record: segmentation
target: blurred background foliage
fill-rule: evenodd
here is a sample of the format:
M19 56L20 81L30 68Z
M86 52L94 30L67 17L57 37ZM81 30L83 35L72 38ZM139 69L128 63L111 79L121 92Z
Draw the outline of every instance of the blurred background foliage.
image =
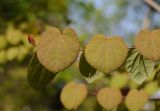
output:
M129 89L132 88L144 89L151 96L157 92L160 84L159 80L154 80L155 71L152 75L146 82L141 85L137 85L134 81L131 81L126 73L123 68L118 71L113 72L112 76L103 76L105 75L98 76L96 80L91 84L87 83L87 81L80 73L78 69L78 63L73 64L70 68L60 73L44 91L38 93L31 88L27 82L26 78L27 68L30 59L33 53L33 48L28 42L27 38L27 34L32 34L38 36L42 32L43 32L46 26L49 25L55 26L61 29L67 26L73 27L77 32L81 42L82 48L88 40L95 34L99 33L103 33L109 36L114 35L120 35L125 39L129 46L132 46L133 42L133 38L140 29L142 28L144 19L146 14L150 8L143 1L137 0L68 0L0 0L0 69L0 111L65 111L59 99L59 95L62 88L65 83L73 80L78 81L82 81L88 85L89 91L97 90L102 87L107 86L116 87L120 88L124 92ZM98 111L103 110L98 104L93 96L88 96L78 110L81 111ZM160 27L160 14L152 9L150 16L151 23L150 28L152 29ZM159 111L160 103L157 101L149 101L146 107L147 110L150 109ZM126 109L123 103L122 103L117 110L121 111L125 111ZM160 0L156 0L158 4Z

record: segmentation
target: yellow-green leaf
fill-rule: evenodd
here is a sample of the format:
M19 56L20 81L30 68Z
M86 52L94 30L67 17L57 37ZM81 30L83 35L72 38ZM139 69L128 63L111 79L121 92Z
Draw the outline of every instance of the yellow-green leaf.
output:
M6 52L6 56L8 61L12 61L13 60L17 58L15 57L17 57L19 52L19 48L17 47L10 47L12 48L8 48Z
M160 60L160 29L155 30L151 31L145 30L141 31L137 36L135 39L135 46L139 53L143 55L143 56L147 58L155 61Z
M17 45L19 42L20 44L20 42L24 36L24 35L20 30L16 29L11 25L10 25L7 30L6 33L6 37L8 41L11 45Z
M37 58L36 54L34 54L31 60L28 68L27 77L28 82L34 89L38 91L41 90L47 86L55 76L55 74L49 71L41 65Z
M65 108L70 109L68 110L74 109L74 110L78 108L78 107L83 101L87 95L87 89L85 85L81 83L69 82L71 83L66 84L61 93L60 100L61 98L61 101L65 107Z
M116 88L104 88L100 90L97 95L97 100L100 105L105 109L107 110L111 110L119 105L122 99L122 96L120 90Z
M7 47L7 41L5 37L1 35L0 36L0 50L1 50Z
M25 56L29 53L29 49L26 47L22 45L19 46L19 51L17 56L17 60L20 61L24 60Z
M59 29L51 27L50 27L41 35L42 37L40 40L37 51L37 55L38 59L43 66L44 66L50 71L54 73L60 72L61 71L65 69L71 65L77 57L78 55L80 46L79 41L76 35L76 34L73 29L69 28L64 29L64 30L62 33Z
M136 49L131 49L128 55L125 66L128 73L131 79L132 79L139 84L140 84L145 80L148 78L149 74L152 74L152 72L154 69L154 67L155 63L153 61L145 59L143 56L138 53Z
M119 72L115 74L111 77L110 86L111 87L119 88L119 89L123 88L128 84L129 80L129 78L126 72L124 73L125 72L121 73Z
M5 50L1 50L0 53L0 64L3 64L7 62L6 51Z
M108 73L116 69L123 63L126 58L128 51L128 49L125 43L122 38L116 36L114 37L108 38L101 34L97 34L99 35L96 35L90 40L85 49L85 57L89 64L99 71L103 72L104 73Z
M147 83L143 89L147 94L152 96L154 94L158 91L159 87L159 86L157 81L154 81Z
M137 89L134 89L130 90L130 91L127 96L125 102L127 108L131 111L138 111L142 110L142 109L147 101L148 100L148 96L145 92L141 90L142 91L135 90Z

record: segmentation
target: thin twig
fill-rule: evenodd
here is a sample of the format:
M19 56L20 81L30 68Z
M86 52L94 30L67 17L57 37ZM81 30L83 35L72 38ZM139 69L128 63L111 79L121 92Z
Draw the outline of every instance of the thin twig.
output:
M92 96L96 96L98 94L95 92L88 92L88 95Z
M84 49L80 49L79 51L84 51Z
M150 16L151 12L150 8L149 8L145 15L144 20L143 18L143 23L142 28L145 29L149 29L150 25Z
M160 5L159 5L155 2L152 0L144 0L144 2L145 2L153 8L159 12L160 12Z
M157 96L150 96L148 99L148 100L153 101L157 101L158 100L159 101L160 100L160 96L156 95ZM88 95L93 96L97 96L97 92L99 91L94 91L96 92L88 92ZM127 95L126 96L122 96L122 100L126 100L125 99ZM121 93L122 93L122 92L121 91Z
M155 96L157 97L150 97L149 100L154 100L152 101L158 100L159 102L160 98L159 96Z

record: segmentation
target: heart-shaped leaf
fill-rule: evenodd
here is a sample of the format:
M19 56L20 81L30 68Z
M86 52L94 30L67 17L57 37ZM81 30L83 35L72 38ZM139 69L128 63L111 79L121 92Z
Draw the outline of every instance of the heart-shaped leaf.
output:
M140 111L144 106L148 99L148 96L146 92L145 94L145 92L141 90L142 91L135 90L137 89L132 89L128 94L126 98L125 103L127 107L129 110L130 111Z
M34 89L38 91L41 90L47 86L55 76L55 74L53 74L53 73L49 71L41 65L37 58L36 54L34 54L31 60L28 68L27 77L28 82Z
M144 30L139 33L135 39L135 46L139 53L143 55L143 56L147 58L155 61L160 60L160 29L158 30L159 29L155 30L154 30L150 32L151 31Z
M103 35L101 34L97 34L99 35L95 35L89 42L86 47L85 51L85 55L86 59L91 66L92 66L99 71L103 72L104 73L108 73L114 70L120 66L124 61L126 58L128 51L128 49L125 43L122 39L123 38L117 37L107 38Z
M139 84L141 84L143 81L147 79L150 74L151 74L154 69L154 67L155 63L153 61L145 59L143 56L138 53L136 49L131 49L129 52L128 57L126 61L125 67L126 67L127 72L128 72L131 79L132 79Z
M64 31L62 32L58 29L56 28L50 27L42 34L42 38L40 40L37 51L37 55L38 59L43 66L44 66L50 71L54 73L57 73L65 69L71 65L77 57L78 55L80 46L79 41L76 35L76 34L73 29L69 28L64 29Z
M122 99L122 96L120 90L116 88L104 88L100 90L97 95L97 100L100 105L105 109L107 110L111 110L119 105Z
M80 105L87 95L87 89L85 85L84 84L80 84L73 82L71 82L66 85L65 86L62 91L61 94L60 98L62 103L65 107L66 108L70 110L72 109L76 110L78 107Z

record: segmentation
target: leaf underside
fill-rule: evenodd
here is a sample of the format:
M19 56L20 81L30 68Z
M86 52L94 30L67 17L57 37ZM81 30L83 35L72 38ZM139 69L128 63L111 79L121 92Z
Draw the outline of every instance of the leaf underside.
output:
M91 66L86 60L83 52L81 55L81 57L79 63L79 69L82 75L86 77L90 77L95 74L96 70L96 69Z
M129 77L139 84L143 83L142 82L148 78L148 77L152 72L154 68L155 63L153 61L145 59L143 56L138 53L136 49L131 49L129 52L128 57L126 61L126 62L125 66L128 73L129 73Z
M57 75L49 71L41 65L37 58L36 54L34 54L30 62L27 74L27 78L28 82L35 90L39 91L46 87L52 80L52 79Z

